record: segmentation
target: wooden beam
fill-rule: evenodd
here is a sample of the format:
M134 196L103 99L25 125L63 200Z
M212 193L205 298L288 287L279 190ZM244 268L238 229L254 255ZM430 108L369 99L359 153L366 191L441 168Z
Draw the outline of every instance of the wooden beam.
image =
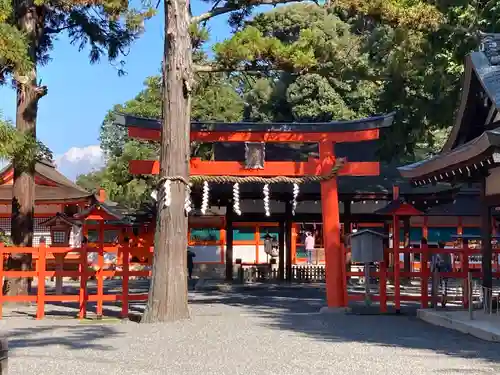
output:
M328 174L334 164L330 161L322 162L317 159L311 159L306 162L278 161L279 162L265 162L265 169L246 169L241 162L229 161L204 161L192 158L190 165L190 171L191 175L218 176L222 175L231 176L259 176L263 177L280 176L293 176L297 177L307 175L319 175ZM339 172L339 176L378 176L380 172L380 162L348 162ZM129 169L130 173L134 175L155 175L159 174L160 168L158 161L130 160Z
M161 131L159 130L140 128L132 127L128 127L128 136L131 138L146 140L153 141L160 141L161 139Z
M379 139L379 129L366 129L368 130L351 131L334 133L322 132L306 132L302 133L292 132L220 132L198 131L192 131L190 137L191 141L195 141L208 143L217 142L250 142L303 143L331 141L332 142L356 142L374 140ZM133 127L128 127L128 136L131 138L154 141L160 141L162 133L158 130Z

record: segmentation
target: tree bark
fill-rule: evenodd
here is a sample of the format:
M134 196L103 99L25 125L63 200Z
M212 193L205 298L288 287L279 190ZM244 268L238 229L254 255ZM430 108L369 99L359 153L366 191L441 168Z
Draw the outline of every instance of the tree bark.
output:
M43 9L36 6L32 0L20 0L14 2L15 11L18 21L18 27L26 34L28 41L28 52L33 62L33 67L27 75L27 81L22 83L18 81L17 88L16 129L24 134L36 138L36 122L38 107L38 102L46 93L46 87L37 87L36 53L43 30ZM35 186L34 176L35 163L29 163L30 165L21 164L19 159L14 158L13 162L14 172L11 225L11 235L14 246L25 247L32 247L34 224ZM19 295L28 294L30 287L30 278L6 278L3 288L6 295ZM7 264L7 269L24 271L32 269L32 254L28 253L10 254Z
M191 43L189 32L189 2L185 0L165 0L165 34L163 68L163 119L160 160L160 177L173 176L181 176L187 179L189 175L190 143L190 115L191 105L190 101L192 82L192 66ZM184 210L185 188L184 184L172 181L171 192L171 206L165 207L159 202L155 241L154 262L147 306L141 321L147 323L174 321L189 317L187 293L187 242L188 222Z

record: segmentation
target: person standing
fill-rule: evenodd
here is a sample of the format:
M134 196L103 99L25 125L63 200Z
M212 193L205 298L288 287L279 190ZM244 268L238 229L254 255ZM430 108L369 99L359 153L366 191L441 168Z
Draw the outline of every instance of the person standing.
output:
M267 231L264 237L264 251L268 256L272 257L272 238L271 236Z
M305 245L305 247L307 255L307 263L312 266L313 260L313 254L315 246L315 239L312 233L310 232L306 232Z

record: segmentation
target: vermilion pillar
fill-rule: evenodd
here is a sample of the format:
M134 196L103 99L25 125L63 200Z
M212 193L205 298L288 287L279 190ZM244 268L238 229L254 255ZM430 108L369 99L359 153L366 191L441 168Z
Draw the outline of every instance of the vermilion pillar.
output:
M327 302L327 306L333 308L347 306L347 302L345 297L344 256L341 246L340 239L340 227L339 206L337 184L336 177L329 180L321 182L321 199L322 209L323 231L325 254L326 288ZM320 142L319 147L320 158L323 166L323 174L328 174L335 163L334 146L332 142Z
M393 252L394 260L393 264L394 268L394 305L397 312L401 311L400 310L400 261L399 257L400 235L399 215L393 215Z

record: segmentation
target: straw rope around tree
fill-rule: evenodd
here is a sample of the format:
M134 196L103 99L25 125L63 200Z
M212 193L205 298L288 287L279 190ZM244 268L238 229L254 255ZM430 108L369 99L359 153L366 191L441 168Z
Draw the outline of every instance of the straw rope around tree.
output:
M288 183L289 184L302 184L306 183L326 181L336 177L341 168L346 164L346 158L336 159L335 164L329 174L325 175L310 175L302 177L293 177L281 176L271 177L249 176L244 177L236 176L190 176L188 180L181 176L167 176L163 177L159 180L158 185L162 184L168 180L172 182L180 182L188 186L191 185L198 185L204 182L222 184L244 184L249 183L272 184Z

